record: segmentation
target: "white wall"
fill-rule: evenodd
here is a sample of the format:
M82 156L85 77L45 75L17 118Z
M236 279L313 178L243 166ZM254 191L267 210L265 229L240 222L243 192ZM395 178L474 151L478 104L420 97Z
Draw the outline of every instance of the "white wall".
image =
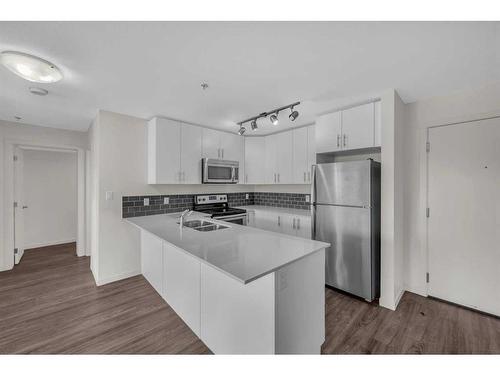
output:
M426 207L426 153L425 148L427 127L494 116L500 116L500 83L476 89L458 92L449 95L413 103L406 105L407 129L404 139L404 174L405 183L404 194L405 209L404 214L404 246L405 250L404 263L405 289L423 295L427 295L427 285L425 279L427 268L426 225L425 211Z
M10 216L12 202L7 202L6 191L6 184L12 182L6 180L5 175L9 166L5 159L7 142L14 140L19 143L32 144L48 144L86 149L88 144L87 134L83 132L70 131L37 126L28 125L0 120L0 143L1 147L0 152L0 271L7 270L13 267L13 259L12 250L5 234L9 227L8 223L6 223L6 216Z
M77 163L76 152L65 152L30 150L24 150L24 164L23 168L24 180L23 204L29 207L24 210L24 248L30 248L70 242L75 242L77 234Z

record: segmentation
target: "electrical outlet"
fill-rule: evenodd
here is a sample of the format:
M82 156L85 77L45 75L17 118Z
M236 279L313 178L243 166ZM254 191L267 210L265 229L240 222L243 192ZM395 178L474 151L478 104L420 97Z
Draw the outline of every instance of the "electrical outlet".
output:
M169 204L169 197L164 197L163 205L164 203L165 205Z
M310 200L310 195L306 195L305 198L306 202L308 202L309 204Z
M249 194L245 194L245 199L248 200L249 198Z
M149 198L144 198L144 206L149 206Z

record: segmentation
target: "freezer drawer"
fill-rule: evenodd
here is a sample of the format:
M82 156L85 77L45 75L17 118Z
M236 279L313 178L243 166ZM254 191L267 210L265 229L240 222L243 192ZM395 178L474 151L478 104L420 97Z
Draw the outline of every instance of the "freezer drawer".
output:
M316 205L315 210L316 218L313 229L316 240L328 242L332 244L326 251L326 284L372 301L374 297L372 287L376 281L373 279L372 270L371 209L338 206Z

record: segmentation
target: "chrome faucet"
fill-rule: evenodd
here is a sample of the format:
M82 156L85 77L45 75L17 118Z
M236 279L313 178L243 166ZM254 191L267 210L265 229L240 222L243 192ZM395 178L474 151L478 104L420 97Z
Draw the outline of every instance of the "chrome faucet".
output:
M193 211L189 209L187 209L183 211L180 216L180 220L179 223L181 229L184 225L184 219L189 216L193 213Z

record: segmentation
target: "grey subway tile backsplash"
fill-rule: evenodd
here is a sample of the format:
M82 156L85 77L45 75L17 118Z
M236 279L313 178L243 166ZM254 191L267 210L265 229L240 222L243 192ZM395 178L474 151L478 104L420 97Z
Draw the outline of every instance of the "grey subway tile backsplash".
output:
M181 195L161 195L139 196L122 196L122 218L140 216L145 216L178 212L188 209L192 209L194 204L194 196L198 194L185 194ZM218 193L228 195L228 204L234 207L248 205L257 205L301 209L309 209L309 202L305 202L307 194L291 193L248 192L239 192L237 193ZM144 207L144 198L149 198L149 205ZM169 204L163 204L165 196L169 198ZM248 199L245 198L248 193Z

